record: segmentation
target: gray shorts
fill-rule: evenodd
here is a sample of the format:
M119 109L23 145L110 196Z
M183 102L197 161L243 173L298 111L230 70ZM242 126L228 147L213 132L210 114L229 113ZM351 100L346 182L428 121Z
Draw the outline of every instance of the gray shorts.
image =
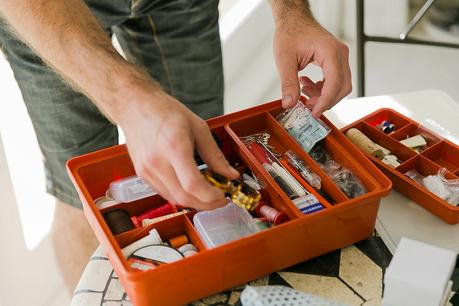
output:
M218 24L218 0L87 0L86 2L109 36L115 33L128 60L148 71L152 77L160 83L166 91L183 103L194 112L205 119L219 115L223 112L223 74L221 49ZM47 180L47 191L66 203L81 207L81 202L66 172L65 165L66 161L75 156L117 144L118 138L117 127L110 123L87 97L71 88L54 72L29 48L11 33L4 20L0 20L0 47L10 64L20 88L36 133L43 156Z

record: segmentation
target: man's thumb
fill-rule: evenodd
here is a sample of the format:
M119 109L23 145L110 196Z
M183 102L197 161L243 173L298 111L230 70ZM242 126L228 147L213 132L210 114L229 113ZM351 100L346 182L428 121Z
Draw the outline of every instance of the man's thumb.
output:
M298 75L298 69L296 63L292 62L293 63L283 63L282 67L280 67L281 88L282 92L282 104L284 108L289 108L294 106L297 102L299 98L300 94Z

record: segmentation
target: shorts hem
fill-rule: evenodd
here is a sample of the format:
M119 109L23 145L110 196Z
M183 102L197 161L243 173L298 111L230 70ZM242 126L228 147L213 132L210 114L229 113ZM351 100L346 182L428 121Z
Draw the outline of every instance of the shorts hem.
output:
M55 189L47 189L47 192L62 202L69 205L77 208L82 209L82 204L79 198L75 198L75 197L59 189L53 188Z

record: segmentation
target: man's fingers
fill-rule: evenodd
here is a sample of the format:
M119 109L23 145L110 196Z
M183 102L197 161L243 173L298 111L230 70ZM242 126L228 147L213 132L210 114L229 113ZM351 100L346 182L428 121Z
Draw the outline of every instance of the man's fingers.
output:
M222 175L231 179L235 179L239 177L239 172L231 166L217 145L212 136L206 123L199 122L194 128L196 148L201 157L207 164L212 170Z
M341 63L335 60L324 63L324 66L322 67L324 76L324 81L322 89L321 94L314 106L312 111L312 115L317 118L326 110L337 103L336 98L342 87L341 72L340 74L341 67Z
M205 179L198 169L195 161L193 157L193 147L190 139L182 139L180 145L176 145L175 150L171 150L169 159L182 188L187 193L193 194L200 202L209 203L217 203L218 205L225 201L224 197L224 193L215 187L211 186Z
M157 169L160 174L162 182L166 185L169 193L173 196L175 200L174 204L179 204L183 206L189 206L203 209L207 209L211 207L208 203L204 203L195 197L193 193L186 192L182 187L173 168L169 163L166 163L158 169Z
M341 58L342 67L341 70L341 87L335 98L335 102L327 108L330 108L340 101L349 94L352 90L352 80L350 67L348 59L348 49L346 48L343 56L346 58Z
M168 201L172 203L178 203L178 201L176 197L169 190L163 183L161 179L160 179L149 169L144 169L146 170L142 172L142 178L148 182L152 187L154 191L155 191Z
M300 82L302 85L302 93L306 95L309 98L317 97L321 95L322 86L318 83L314 83L312 80L305 76L301 76L303 77L300 77Z
M280 57L277 61L279 73L281 81L282 99L282 104L284 108L289 108L294 106L297 102L299 98L300 94L299 84L298 79L298 63L296 57L292 54L284 54L277 56Z
M329 54L326 58L327 60L323 62L322 68L324 77L324 82L321 95L313 109L313 115L318 118L324 111L332 107L349 93L352 89L351 74L348 57L349 57L349 51L346 45L341 44L336 47L337 54Z
M339 101L351 93L352 89L352 79L350 65L348 59L348 52L344 55L346 55L346 59L342 61L343 67L342 72L343 70L343 85L342 90L338 96L337 102Z
M308 77L306 76L300 76L299 79L302 86L312 85L316 85L317 84Z
M316 83L316 84L320 89L321 92L323 87L324 81L324 80L321 80Z
M309 78L305 76L301 76L303 77L300 77L300 83L302 84L302 88L301 90L304 95L308 98L305 104L308 108L312 110L314 107L321 94L322 89L323 85L323 81L322 80L315 83Z
M328 80L324 81L324 85L321 96L317 98L317 100L312 110L312 115L317 118L321 116L324 111L330 108L337 103L336 97L338 93L335 86L338 86L336 81Z

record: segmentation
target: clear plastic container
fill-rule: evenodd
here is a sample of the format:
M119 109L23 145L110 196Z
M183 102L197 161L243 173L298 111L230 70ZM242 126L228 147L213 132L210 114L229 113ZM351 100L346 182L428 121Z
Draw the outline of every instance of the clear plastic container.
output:
M130 176L115 181L110 183L110 187L106 194L107 197L121 203L127 203L135 201L152 196L157 194L157 192L151 188L149 184L141 178L137 176ZM203 164L198 166L198 170L201 171L205 170L208 168L207 164Z
M127 203L148 197L157 194L144 180L136 176L132 176L115 181L111 183L108 195L116 201L120 202Z
M213 248L222 244L256 233L261 230L257 226L252 217L246 210L233 203L230 203L224 207L208 211L197 212L193 219L196 230L203 241L208 248Z

